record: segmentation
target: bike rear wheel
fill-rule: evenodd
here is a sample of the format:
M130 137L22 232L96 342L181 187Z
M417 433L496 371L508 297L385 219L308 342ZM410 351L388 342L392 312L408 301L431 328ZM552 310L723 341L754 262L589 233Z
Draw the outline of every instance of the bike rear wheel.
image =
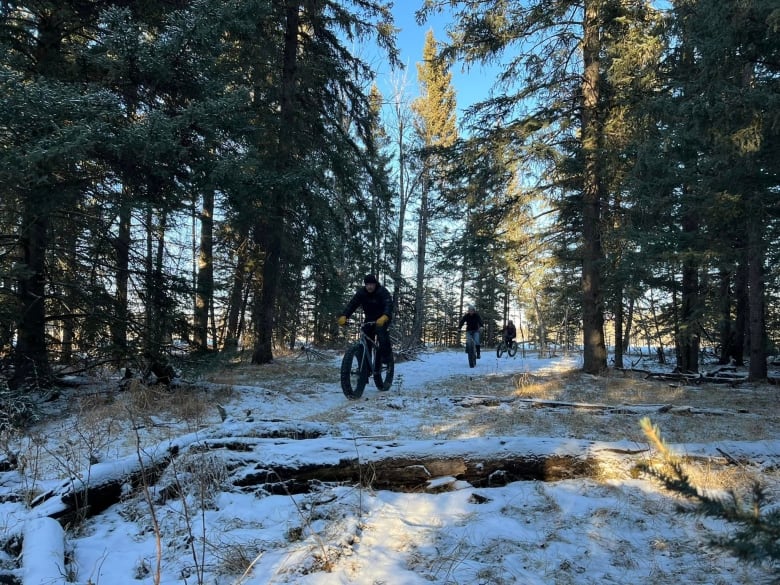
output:
M507 351L507 352L510 357L514 357L517 353L518 347L517 343L515 341L511 341L509 345Z
M348 399L355 400L361 397L368 380L368 363L363 359L364 349L362 345L358 344L347 349L341 364L341 385L343 393Z
M385 391L389 390L392 384L394 375L394 358L392 354L387 358L389 359L388 363L384 363L384 360L382 360L381 366L377 367L373 375L374 383L379 391ZM375 359L380 360L381 358L378 354Z
M503 342L499 342L496 349L496 353L498 358L501 358L505 349L504 343Z

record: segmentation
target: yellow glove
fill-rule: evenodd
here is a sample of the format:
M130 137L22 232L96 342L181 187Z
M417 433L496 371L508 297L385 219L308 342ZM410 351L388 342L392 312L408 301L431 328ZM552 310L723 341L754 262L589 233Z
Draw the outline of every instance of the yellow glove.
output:
M382 314L376 321L377 326L381 327L385 325L390 320L389 316Z
M347 321L347 317L343 315L342 315L338 317L337 321L338 325L342 327L345 326Z

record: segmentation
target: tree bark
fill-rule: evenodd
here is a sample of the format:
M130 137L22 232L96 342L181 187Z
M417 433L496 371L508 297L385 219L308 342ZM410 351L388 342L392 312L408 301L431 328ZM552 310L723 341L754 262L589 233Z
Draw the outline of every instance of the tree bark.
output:
M694 250L684 249L683 256L680 313L680 324L677 342L678 364L679 369L684 372L698 372L698 365L700 341L700 326L698 317L700 309L699 286L698 271L699 267ZM684 214L681 224L686 243L694 241L699 229L699 223L695 216L696 211L689 211Z
M398 308L401 296L402 282L403 282L402 273L404 242L404 229L406 213L409 198L406 177L406 168L405 135L406 127L404 110L398 100L395 101L395 109L399 124L398 130L399 184L399 199L397 233L395 245L395 253L392 279L393 277L394 289L393 294L395 307Z
M262 282L257 282L253 311L253 317L255 337L252 364L270 363L273 359L274 319L279 288L282 249L285 235L285 198L293 195L282 182L293 165L295 108L295 100L297 77L298 36L300 23L299 1L289 1L286 7L286 18L282 61L281 90L278 137L276 185L271 186L268 194L266 210L256 229L255 237L263 256Z
M428 231L428 197L427 180L425 186L424 184L420 204L417 243L417 268L415 294L415 311L412 330L412 339L416 342L423 342L423 326L425 303L425 267Z
M619 368L624 368L623 359L624 351L623 347L624 323L623 286L619 288L614 307L614 367Z
M747 222L748 258L748 268L749 337L750 341L749 381L761 381L767 378L765 315L765 275L764 266L765 248L763 240L763 224L760 213L748 213L751 220ZM760 197L756 196L752 208L759 211L762 207Z
M739 260L735 276L734 294L736 301L734 328L735 326L733 346L735 365L740 366L744 366L744 361L747 333L747 326L749 318L748 287L748 266L747 251Z
M628 351L632 332L634 308L635 302L632 294L628 300L628 308L625 319L625 326L621 342L622 346L622 350L624 354Z
M20 306L19 319L17 327L17 340L14 355L15 372L10 382L11 388L19 388L26 385L46 387L52 382L45 334L46 314L45 305L46 285L45 259L48 243L48 234L49 222L46 216L38 212L35 198L30 198L26 203L23 219L20 244L23 269L17 283Z
M721 365L729 364L731 357L731 347L733 343L733 325L731 313L731 289L732 271L722 267L719 271L718 302L720 316L718 323L718 338L720 346L720 353L718 357L718 363Z
M583 371L598 375L607 368L607 358L604 334L604 323L601 275L604 259L601 238L601 207L603 199L603 184L600 177L599 153L602 140L602 126L599 120L600 80L599 1L586 0L583 39L583 55L584 69L582 89L582 148L584 164L582 194L583 236L582 281L583 303Z
M236 257L236 265L233 271L233 275L225 328L224 341L223 345L227 348L234 348L238 346L241 319L240 318L244 308L244 303L247 280L248 249L249 243L247 236L246 230L242 229L238 248L235 253Z
M204 351L209 349L208 336L208 328L209 310L212 305L214 288L213 271L213 230L214 192L208 188L203 194L202 208L200 216L200 247L198 259L198 268L195 303L193 320L194 324L194 336L193 341L197 348Z
M123 187L118 219L117 236L113 241L113 245L116 256L116 268L114 302L114 312L111 323L112 352L115 367L121 366L122 360L126 358L128 342L127 336L128 328L128 292L131 239L131 209L127 201L128 196L127 187Z

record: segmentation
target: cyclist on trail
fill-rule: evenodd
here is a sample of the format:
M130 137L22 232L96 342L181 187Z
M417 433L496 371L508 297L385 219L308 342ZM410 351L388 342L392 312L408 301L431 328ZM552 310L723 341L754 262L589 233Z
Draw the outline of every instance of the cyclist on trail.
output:
M516 337L516 328L512 320L509 320L503 331L504 337L504 341L508 346Z
M466 329L467 335L472 332L476 353L476 357L480 359L480 329L482 328L483 324L481 317L473 305L468 305L466 313L461 318L459 322L459 329L462 328L464 323L466 324Z
M392 352L391 341L388 330L392 316L393 304L392 296L386 288L379 284L375 275L369 274L364 277L364 286L358 290L349 302L337 321L340 326L345 326L348 319L358 307L362 307L364 315L364 322L375 321L374 329L379 341L382 362L389 363Z

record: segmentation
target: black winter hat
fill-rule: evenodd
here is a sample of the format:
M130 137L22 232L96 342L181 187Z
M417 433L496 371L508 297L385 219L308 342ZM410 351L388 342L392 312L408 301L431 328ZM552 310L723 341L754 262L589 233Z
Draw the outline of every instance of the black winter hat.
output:
M375 283L373 284L378 284L378 281L375 275L371 274L369 274L365 276L364 280L364 284Z

